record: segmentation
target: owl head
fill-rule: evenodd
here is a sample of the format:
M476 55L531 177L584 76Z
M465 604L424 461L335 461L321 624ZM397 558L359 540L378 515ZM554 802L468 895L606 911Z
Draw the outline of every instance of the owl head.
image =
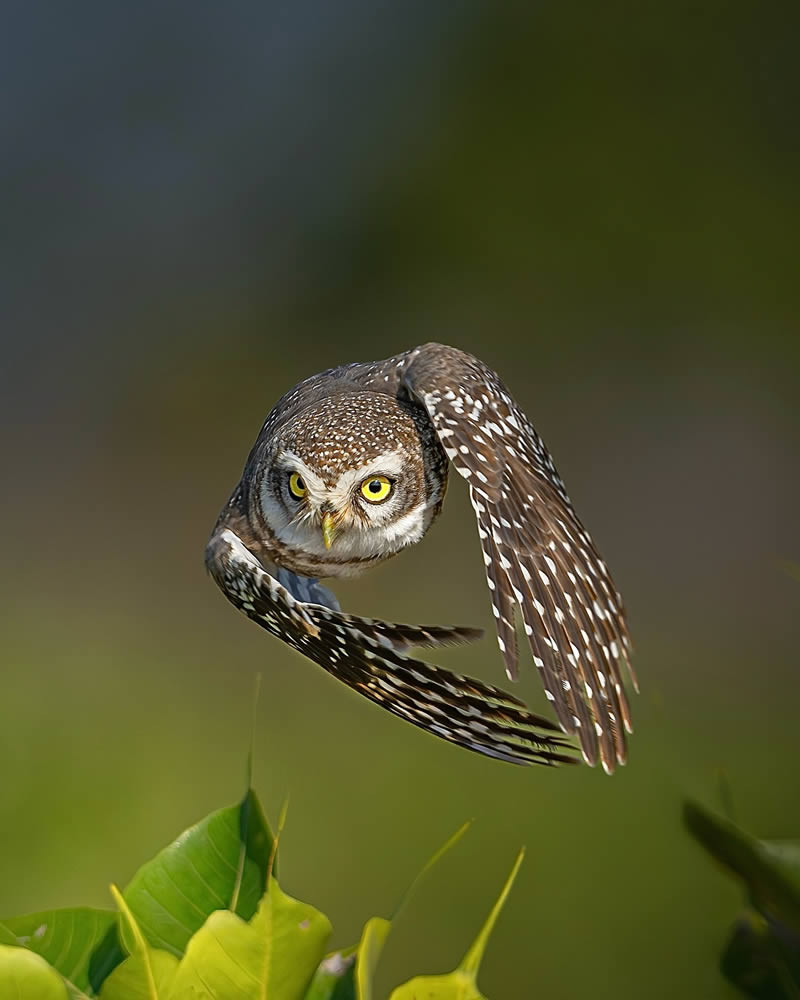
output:
M290 415L269 434L269 451L261 456L256 500L262 518L272 535L298 558L303 569L320 575L345 575L357 571L362 563L384 558L421 539L440 507L446 483L446 460L437 442L431 439L428 423L414 412L416 408L387 395L366 391L349 391L332 394ZM302 556L312 560L311 569L303 564Z

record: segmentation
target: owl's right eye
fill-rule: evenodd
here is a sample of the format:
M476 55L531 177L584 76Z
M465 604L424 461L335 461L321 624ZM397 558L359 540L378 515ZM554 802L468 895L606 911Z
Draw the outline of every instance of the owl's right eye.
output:
M305 497L307 493L307 489L302 478L297 472L293 472L289 478L289 489L292 495L297 499L301 499Z

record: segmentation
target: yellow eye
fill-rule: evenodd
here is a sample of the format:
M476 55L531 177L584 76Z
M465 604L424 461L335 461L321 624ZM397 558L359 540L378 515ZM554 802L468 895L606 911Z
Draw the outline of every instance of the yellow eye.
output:
M384 476L375 476L363 481L360 488L361 493L363 497L372 503L379 503L387 499L391 492L393 487L392 482Z
M294 497L301 499L305 497L307 493L307 489L302 478L298 473L295 472L290 475L289 482L289 487L290 491Z

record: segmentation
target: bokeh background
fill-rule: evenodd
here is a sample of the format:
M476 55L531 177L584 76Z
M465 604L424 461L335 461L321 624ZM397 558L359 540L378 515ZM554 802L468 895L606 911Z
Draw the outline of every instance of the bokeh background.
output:
M125 882L142 862L192 821L241 795L255 672L264 672L256 748L256 786L274 820L285 795L292 797L283 844L283 883L331 915L337 944L350 944L369 914L389 914L424 859L468 816L474 830L427 880L395 928L379 975L383 995L404 976L455 966L523 842L528 858L490 946L481 981L490 998L730 997L716 960L742 896L681 831L678 809L685 794L719 805L719 773L726 773L741 823L764 837L800 834L797 620L800 585L785 564L798 559L798 225L800 150L800 6L738 2L625 4L372 2L52 4L8 2L0 35L0 432L3 448L0 602L0 910L6 914L69 904L108 905L108 882ZM300 378L340 362L383 357L433 338L473 351L502 373L539 428L627 599L641 680L629 766L610 780L597 772L515 768L465 753L380 712L235 614L203 572L203 544L272 402ZM346 609L396 618L492 625L475 529L461 484L453 482L444 516L421 546L337 591ZM500 654L491 640L437 656L450 667L502 683ZM544 711L542 692L531 668L519 694Z

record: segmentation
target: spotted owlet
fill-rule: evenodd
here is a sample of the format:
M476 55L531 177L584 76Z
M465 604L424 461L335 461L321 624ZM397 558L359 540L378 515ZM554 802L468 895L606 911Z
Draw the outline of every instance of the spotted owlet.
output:
M607 568L577 516L546 447L497 374L472 355L431 342L380 362L346 364L306 379L281 398L269 414L246 463L243 476L220 515L206 550L206 566L227 598L248 617L372 701L421 728L471 750L516 763L574 762L574 748L558 731L577 737L584 760L593 765L599 759L608 773L625 761L630 718L621 665L629 666L630 644L621 600ZM462 627L401 625L342 613L334 596L318 579L353 575L420 540L440 512L447 484L448 460L466 481L477 521L500 650L509 679L517 678L516 608L558 724L529 712L524 703L505 691L408 656L409 648L474 640L481 631Z

